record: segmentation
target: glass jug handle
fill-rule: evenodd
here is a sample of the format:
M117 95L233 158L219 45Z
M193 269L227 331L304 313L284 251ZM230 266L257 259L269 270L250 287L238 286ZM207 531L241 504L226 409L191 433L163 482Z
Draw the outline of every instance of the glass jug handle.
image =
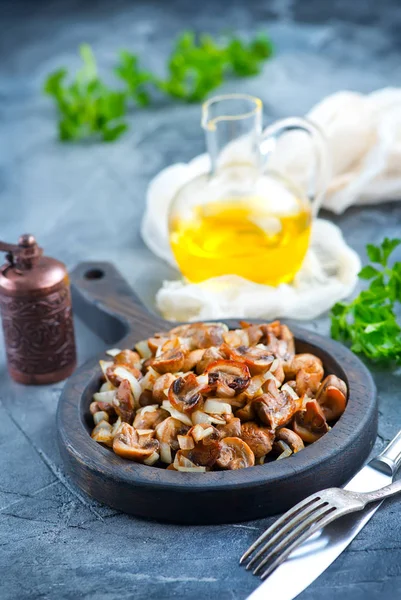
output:
M317 126L305 119L296 117L283 119L267 127L263 133L260 148L262 156L266 156L274 150L277 139L286 133L297 130L303 131L308 134L311 140L315 158L315 166L313 180L313 191L307 194L311 201L312 211L313 217L317 214L328 186L330 170L327 143L323 134Z

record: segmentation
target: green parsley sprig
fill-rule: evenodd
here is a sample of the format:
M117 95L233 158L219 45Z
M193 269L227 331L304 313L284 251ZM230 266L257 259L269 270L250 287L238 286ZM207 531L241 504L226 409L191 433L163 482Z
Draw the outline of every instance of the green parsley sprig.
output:
M370 281L368 289L361 291L359 295L349 303L339 302L333 306L331 314L331 334L333 338L348 343L353 351L358 354L363 354L371 360L385 364L397 363L401 365L401 329L396 317L396 304L401 302L401 262L396 262L389 267L389 259L394 249L401 244L401 239L391 239L385 238L380 246L368 244L366 249L369 258L372 263L364 267L359 274L359 278Z
M125 118L129 104L139 107L148 106L152 101L152 92L157 91L186 102L197 102L202 100L214 89L221 85L226 77L234 74L243 77L254 75L260 71L262 63L273 54L272 44L266 35L258 34L249 44L234 36L219 44L209 35L195 36L194 32L186 31L177 39L167 62L167 75L161 78L141 67L139 56L126 50L119 51L119 60L113 72L123 85L122 89L113 89L105 84L99 77L95 58L89 45L83 44L80 49L83 66L73 78L64 67L50 74L45 81L44 91L54 99L59 113L59 137L62 141L92 138L110 141L117 139L128 127Z

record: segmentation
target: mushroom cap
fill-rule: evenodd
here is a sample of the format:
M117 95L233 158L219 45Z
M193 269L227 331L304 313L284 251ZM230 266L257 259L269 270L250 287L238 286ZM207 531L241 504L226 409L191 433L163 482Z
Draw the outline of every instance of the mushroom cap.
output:
M168 398L172 406L181 412L189 413L195 410L199 410L203 405L203 398L201 392L205 386L199 384L194 373L190 373L182 377L178 377L170 386L168 394Z
M197 443L196 443L193 449L179 451L181 456L183 456L198 466L213 467L220 453L220 444L222 443L217 440L209 440L207 443L203 440Z
M114 364L124 365L135 368L140 362L140 357L138 353L134 351L129 349L123 350L114 357Z
M345 410L347 401L347 387L344 381L333 375L328 375L321 384L316 396L316 399L322 409L327 421L331 421L339 418Z
M113 449L115 453L124 458L138 462L142 462L151 456L159 448L159 444L157 440L147 438L141 439L133 427L127 423L123 423L119 431L114 438L113 443Z
M296 375L301 369L307 372L312 373L317 373L321 372L323 377L324 372L322 363L321 359L314 355L309 353L301 353L294 355L290 363L284 363L284 369L286 380L292 380L296 379Z
M169 373L165 373L158 378L153 385L152 395L154 402L161 405L163 401L167 399L167 395L165 394L165 390L168 390L176 378L173 374Z
M267 347L251 346L247 347L241 346L231 353L232 358L236 360L240 360L244 362L248 368L251 375L256 375L264 373L270 369L275 358L271 351Z
M123 378L115 373L115 369L124 369L133 375L137 379L141 379L142 375L141 371L137 368L133 366L127 365L125 364L113 363L113 365L107 368L106 372L106 376L108 380L114 387L118 388L121 383Z
M188 341L190 349L205 349L214 346L219 346L224 342L223 333L227 330L227 326L222 323L194 323L192 324L177 326L170 331L170 335L173 335L184 338Z
M113 400L113 406L116 413L121 419L122 421L126 422L131 423L133 418L134 412L134 398L131 390L131 386L128 380L124 379L121 382L117 390L115 398Z
M301 403L300 399L296 400L286 391L282 390L278 390L274 380L268 381L268 392L258 397L252 401L254 409L259 419L271 429L275 430L278 427L285 426L299 409Z
M165 351L158 357L151 360L151 365L154 370L160 374L173 373L181 371L183 367L186 355L185 351L178 349L174 348Z
M241 439L245 441L254 454L255 458L261 458L271 451L274 438L274 432L266 427L259 426L256 422L248 421L241 426Z
M183 367L183 371L186 372L190 371L196 367L196 366L201 360L205 351L204 349L196 349L189 352L185 359Z
M177 438L178 435L186 435L190 427L184 424L180 421L170 416L164 420L156 426L156 439L162 444L168 444L172 450L179 450L179 444Z
M219 432L221 439L228 437L241 437L241 433L242 427L240 419L231 415L226 415L225 420L226 418L226 425L218 425L217 428Z
M165 410L157 405L151 405L142 408L138 410L135 416L133 423L133 427L136 429L153 429L159 424L169 417L169 413Z
M202 374L207 368L211 364L220 359L224 358L222 351L218 348L213 346L205 350L201 359L198 363L196 367L196 371L198 375Z
M316 400L310 400L305 403L305 408L297 412L294 417L293 426L294 430L304 442L311 443L315 442L326 433L329 429L323 412Z
M254 466L255 462L255 457L248 444L238 437L227 437L220 441L219 455L216 461L217 466L223 469L234 470Z
M286 443L291 449L293 453L296 453L303 449L304 449L304 444L302 438L296 433L292 430L284 427L277 430L275 434L275 438Z
M244 363L231 360L226 360L220 359L210 364L204 373L208 375L208 386L209 390L215 390L217 396L224 397L231 397L241 392L249 385L250 379L250 374L248 368Z
M275 357L280 358L287 362L291 360L295 353L295 344L293 335L289 328L281 323L280 321L275 321L268 324L260 325L264 335L262 341L273 354Z

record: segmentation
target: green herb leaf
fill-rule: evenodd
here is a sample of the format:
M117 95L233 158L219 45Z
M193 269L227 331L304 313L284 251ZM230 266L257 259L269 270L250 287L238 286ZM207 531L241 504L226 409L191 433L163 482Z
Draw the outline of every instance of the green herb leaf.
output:
M369 288L363 291L349 304L342 302L334 305L331 312L331 334L333 338L350 344L352 350L356 353L363 354L371 360L385 364L395 362L401 364L401 328L396 319L396 301L401 302L401 262L395 262L392 268L388 267L388 260L395 248L401 244L401 239L390 239L386 238L378 248L370 243L367 247L367 252L371 261L381 266L381 270L368 264L358 273L361 279L370 280Z

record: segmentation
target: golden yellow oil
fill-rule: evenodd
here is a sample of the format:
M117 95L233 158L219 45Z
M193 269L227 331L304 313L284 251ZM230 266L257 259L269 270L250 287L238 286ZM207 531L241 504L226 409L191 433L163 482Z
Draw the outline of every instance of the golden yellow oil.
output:
M291 281L301 265L309 245L311 222L311 214L301 202L289 214L279 214L269 211L265 201L258 196L213 202L194 208L190 221L173 215L170 224L170 243L179 267L183 275L192 282L200 282L209 278L229 274L235 274L258 283L274 285Z

